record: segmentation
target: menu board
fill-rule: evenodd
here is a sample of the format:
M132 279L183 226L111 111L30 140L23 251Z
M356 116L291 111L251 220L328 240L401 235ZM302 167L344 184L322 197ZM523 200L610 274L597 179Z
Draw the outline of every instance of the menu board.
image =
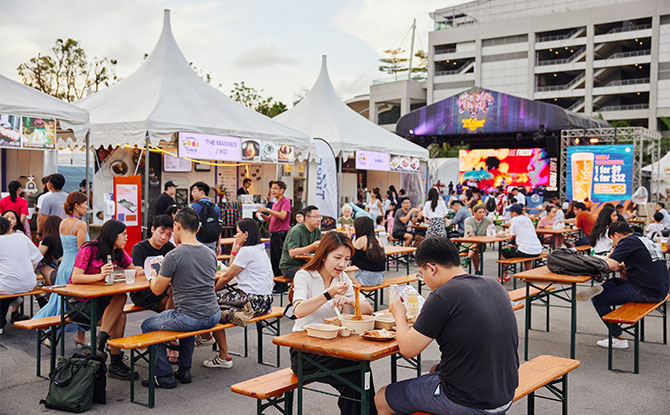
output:
M163 153L163 171L168 172L192 172L192 162L168 153ZM176 150L166 150L171 152L176 153Z
M594 202L604 202L628 199L632 197L633 157L633 145L593 145L589 146L568 146L567 187L567 199L581 201L587 198Z
M390 154L388 153L371 151L366 151L356 150L356 170L372 170L389 171L390 167Z
M415 173L419 172L420 166L420 160L416 158L412 158L407 156L392 156L390 163L390 170L392 171L415 172Z

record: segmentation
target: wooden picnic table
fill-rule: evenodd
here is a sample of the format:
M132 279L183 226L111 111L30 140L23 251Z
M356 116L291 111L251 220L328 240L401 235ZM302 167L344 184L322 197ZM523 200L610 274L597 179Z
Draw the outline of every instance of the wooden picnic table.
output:
M502 258L501 257L501 253L503 248L503 243L514 240L514 237L510 235L506 235L504 236L497 236L493 237L487 236L476 236L452 238L451 240L453 243L460 244L465 243L478 244L478 247L480 255L480 270L475 270L475 274L483 275L484 261L484 248L487 243L499 243L498 255L498 259ZM468 250L472 250L469 247Z
M370 369L370 362L386 357L391 355L392 382L397 380L397 355L399 348L396 340L382 341L367 340L356 334L345 337L340 336L329 340L309 337L305 330L276 337L272 340L274 344L295 349L298 353L298 374L297 403L298 415L302 415L303 390L306 382L310 382L322 377L334 375L333 371L326 369L319 370L313 374L305 375L302 370L305 362L312 363L312 359L304 353L317 354L357 362L363 382L361 393L361 414L369 414L370 405L374 405L369 387L371 374ZM417 360L413 363L421 362Z
M531 324L531 303L534 301L539 301L549 306L549 299L551 296L570 303L571 315L570 340L570 358L574 359L575 355L576 315L576 284L590 281L593 277L589 275L577 276L558 274L551 272L547 266L543 266L515 274L514 278L522 279L526 281L525 326L524 353L524 359L528 361L528 334ZM549 329L549 309L547 306L547 332ZM540 290L534 295L530 293L531 287Z
M96 336L96 332L98 320L96 310L99 298L119 294L140 291L150 288L149 282L145 276L136 276L134 284L128 284L124 281L116 282L112 285L105 285L104 281L86 284L72 284L42 287L46 291L60 295L61 307L61 327L65 327L66 301L66 297L73 297L81 299L89 299L91 303L89 318L90 320L90 325L89 329L90 333L91 353L95 356L97 347ZM65 355L65 336L61 336L61 356ZM56 345L51 346L56 348Z
M235 238L233 237L228 237L226 238L222 238L221 241L221 245L233 245ZM261 238L261 242L270 242L270 238Z
M542 228L536 229L536 233L540 235L551 235L551 243L549 249L550 252L554 250L556 237L559 235L565 235L580 232L580 229L575 227L567 227L567 225L564 229Z
M409 254L416 251L417 248L413 247L395 246L385 246L384 248L386 257L405 255L406 259L407 267L407 271L409 274ZM306 260L309 260L315 255L311 253L309 254L304 254L296 256L295 258ZM387 270L388 268L388 261L387 263Z

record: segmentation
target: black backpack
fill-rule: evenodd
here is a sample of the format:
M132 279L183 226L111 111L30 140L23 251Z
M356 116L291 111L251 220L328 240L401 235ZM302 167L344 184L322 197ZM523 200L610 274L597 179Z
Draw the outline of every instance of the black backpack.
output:
M597 281L601 281L610 271L607 262L600 258L592 256L583 255L569 249L561 248L555 250L548 255L547 260L547 265L550 271L558 274L569 275L593 275Z
M197 238L200 242L207 243L218 241L221 231L220 220L219 215L211 202L205 202L199 201L195 202L201 206L199 217L200 221L200 228L196 235Z
M494 197L493 196L489 196L487 199L485 207L488 212L495 212L497 207L496 201Z

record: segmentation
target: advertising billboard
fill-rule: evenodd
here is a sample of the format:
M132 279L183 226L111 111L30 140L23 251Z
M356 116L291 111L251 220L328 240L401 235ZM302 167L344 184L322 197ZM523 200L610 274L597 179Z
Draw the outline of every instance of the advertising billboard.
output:
M581 201L587 198L594 202L617 201L632 198L633 154L633 145L593 145L589 146L568 146L567 181L567 199Z
M539 186L550 187L551 168L557 164L552 162L543 148L534 148L516 149L502 148L500 149L483 149L459 150L459 182L484 190L500 186L506 188L510 186L521 187L531 190Z

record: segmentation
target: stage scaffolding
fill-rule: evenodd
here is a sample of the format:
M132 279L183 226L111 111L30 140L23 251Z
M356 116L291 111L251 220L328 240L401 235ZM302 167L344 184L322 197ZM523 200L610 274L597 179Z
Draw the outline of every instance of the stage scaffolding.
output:
M567 170L567 152L568 146L576 144L575 139L580 139L580 145L618 144L633 143L633 194L642 184L642 168L644 164L644 157L650 154L652 168L650 186L651 201L659 200L660 187L659 183L660 177L660 166L661 134L657 131L652 131L643 127L621 127L619 128L605 128L571 129L561 131L561 142L560 175L561 179L560 196L562 200L566 200ZM597 143L592 143L592 139L597 139Z

